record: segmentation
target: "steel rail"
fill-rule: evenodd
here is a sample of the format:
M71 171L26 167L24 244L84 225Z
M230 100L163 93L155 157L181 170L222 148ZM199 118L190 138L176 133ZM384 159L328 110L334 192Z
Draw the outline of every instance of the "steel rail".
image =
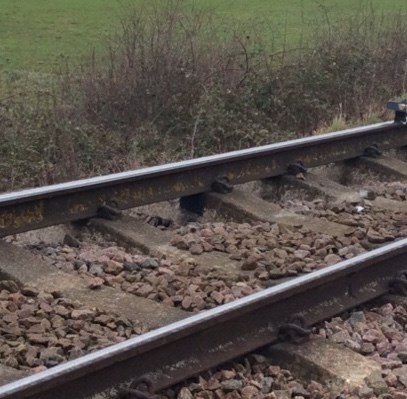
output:
M108 205L123 209L210 191L212 183L219 177L227 176L233 185L280 175L286 173L289 164L302 160L306 167L311 167L361 156L367 147L376 144L383 150L407 145L407 126L392 122L387 122L324 135L300 139L217 155L142 169L20 191L0 195L0 236L4 236L57 224L88 218L96 216L101 205Z
M407 238L370 252L279 285L148 333L39 373L0 387L0 399L78 399L147 373L153 380L156 389L164 388L209 368L269 344L277 339L280 327L294 315L301 315L307 327L388 292L389 282L405 268L407 263Z

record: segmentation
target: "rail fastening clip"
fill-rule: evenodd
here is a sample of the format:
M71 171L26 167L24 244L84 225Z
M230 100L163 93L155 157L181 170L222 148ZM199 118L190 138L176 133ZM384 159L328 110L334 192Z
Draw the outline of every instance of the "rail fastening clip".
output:
M279 338L284 341L288 341L297 344L303 343L311 334L311 329L307 328L305 318L301 315L296 314L292 315L286 323L280 326L279 331Z
M119 388L117 399L159 399L159 396L154 393L154 389L152 380L146 375L144 375L139 378L133 381L128 388Z
M389 281L389 290L391 294L393 294L403 296L407 296L407 270L403 270L396 276Z
M393 120L397 123L400 123L404 125L407 125L407 99L406 99L399 102L395 101L389 101L387 104L387 109L394 111L395 111L395 120Z

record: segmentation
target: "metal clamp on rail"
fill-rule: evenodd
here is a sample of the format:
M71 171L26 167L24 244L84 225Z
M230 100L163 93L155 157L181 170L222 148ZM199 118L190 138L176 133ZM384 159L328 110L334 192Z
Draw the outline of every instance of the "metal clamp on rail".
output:
M160 397L154 393L153 383L148 376L142 376L131 383L129 388L119 388L117 399L157 399Z
M301 315L296 314L291 316L288 321L279 328L279 336L281 340L288 341L297 344L303 343L304 341L308 339L311 333L311 329L307 328L305 318Z
M399 272L396 277L392 278L389 282L389 287L391 295L392 294L403 296L407 296L407 270L406 270Z
M387 109L394 111L395 111L395 121L396 123L400 123L404 125L407 125L407 99L405 99L400 102L394 101L389 101L387 104Z
M301 160L298 160L297 162L290 164L287 167L287 173L294 176L299 175L297 174L307 173L307 169L304 164Z
M230 179L226 176L222 176L220 177L219 177L213 182L211 186L211 190L216 193L225 194L229 193L233 191L233 185L230 184Z
M97 207L97 216L108 220L116 220L120 218L122 214L121 210L118 207L118 203L113 200Z
M377 158L381 156L382 154L377 144L372 144L364 150L364 156L371 158Z

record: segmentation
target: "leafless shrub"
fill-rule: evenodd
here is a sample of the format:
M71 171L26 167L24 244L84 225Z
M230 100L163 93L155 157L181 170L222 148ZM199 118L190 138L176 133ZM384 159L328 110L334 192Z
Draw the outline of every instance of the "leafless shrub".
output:
M155 163L187 158L263 144L300 135L307 135L337 119L344 123L373 115L382 115L386 100L406 92L407 64L407 42L401 39L407 35L407 20L404 15L379 15L368 9L341 20L330 18L328 10L323 9L325 24L319 24L311 40L301 42L301 48L288 47L286 39L279 47L275 38L263 33L275 30L255 30L219 21L219 16L195 7L189 9L179 0L169 0L129 11L123 19L120 32L109 43L104 57L92 55L89 62L80 68L66 69L48 92L32 87L24 94L14 86L0 100L0 156L0 185L5 189L12 189L18 186L46 184L87 175L113 172Z

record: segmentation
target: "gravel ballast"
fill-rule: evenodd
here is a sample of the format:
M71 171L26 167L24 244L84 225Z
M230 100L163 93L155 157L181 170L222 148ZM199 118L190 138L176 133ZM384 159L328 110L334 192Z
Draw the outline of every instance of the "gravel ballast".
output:
M391 303L379 305L366 305L357 310L348 313L325 322L315 328L315 332L319 335L339 344L344 345L352 350L365 356L369 356L381 365L382 374L393 396L388 397L407 398L407 311L405 306ZM364 397L371 398L375 397L371 394Z
M102 312L97 309L84 306L79 302L64 298L57 292L38 292L32 289L16 289L15 283L8 281L1 281L0 286L7 285L11 290L1 289L0 294L0 362L10 367L22 370L40 371L68 360L76 358L85 354L125 340L133 336L146 332L146 328L139 323L135 323L118 315Z

